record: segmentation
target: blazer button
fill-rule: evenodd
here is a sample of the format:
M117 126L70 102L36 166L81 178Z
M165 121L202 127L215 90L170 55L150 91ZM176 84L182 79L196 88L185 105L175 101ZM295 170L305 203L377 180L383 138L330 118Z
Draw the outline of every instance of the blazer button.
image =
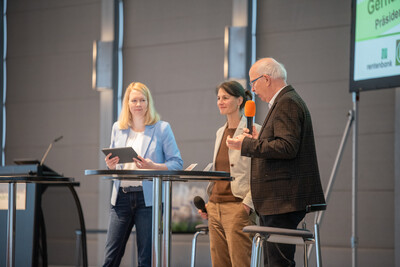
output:
M231 167L234 167L234 164L230 164Z

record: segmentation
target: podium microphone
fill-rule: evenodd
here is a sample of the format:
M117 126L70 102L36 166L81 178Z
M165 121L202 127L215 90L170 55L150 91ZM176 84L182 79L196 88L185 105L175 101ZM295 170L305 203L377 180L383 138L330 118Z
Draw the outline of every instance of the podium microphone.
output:
M249 130L249 134L252 134L253 126L253 118L255 115L256 109L255 102L251 100L247 100L249 101L246 101L244 109L245 116L247 117L247 127Z
M207 210L206 209L204 200L199 196L195 196L193 201L195 206L203 212L207 213Z
M53 145L53 144L57 142L63 138L63 136L61 136L53 140L50 144L43 157L41 161L40 162L40 166L42 166L49 152Z

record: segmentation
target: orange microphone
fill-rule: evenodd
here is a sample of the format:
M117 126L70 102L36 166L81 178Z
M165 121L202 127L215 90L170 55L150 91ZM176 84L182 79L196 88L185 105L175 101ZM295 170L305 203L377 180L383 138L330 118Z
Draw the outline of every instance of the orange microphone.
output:
M253 118L255 115L256 109L255 102L251 100L247 100L249 101L246 101L244 109L244 113L247 118L247 127L249 130L249 134L252 134L253 126Z

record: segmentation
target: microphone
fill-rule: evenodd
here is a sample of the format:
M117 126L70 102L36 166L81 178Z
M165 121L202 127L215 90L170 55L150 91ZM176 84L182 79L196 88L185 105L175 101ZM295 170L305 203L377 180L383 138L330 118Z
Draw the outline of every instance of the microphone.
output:
M249 130L249 134L252 134L253 126L253 118L255 115L256 109L255 102L251 100L247 100L249 101L246 101L244 109L245 116L247 117L247 127Z
M40 166L42 166L49 152L52 147L53 143L55 143L62 139L64 137L62 136L61 136L57 138L52 141L46 151L40 163Z
M55 143L62 139L64 137L62 136L61 136L57 138L53 141Z
M203 212L207 213L207 210L206 209L204 200L199 196L195 196L193 201L196 208L200 209Z

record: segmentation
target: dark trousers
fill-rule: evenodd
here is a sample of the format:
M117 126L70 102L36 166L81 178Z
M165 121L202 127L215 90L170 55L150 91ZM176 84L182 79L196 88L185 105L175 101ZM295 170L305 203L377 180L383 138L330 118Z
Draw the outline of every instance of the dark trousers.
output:
M280 267L295 266L294 258L296 246L287 244L272 243L266 242L264 245L264 265L270 267ZM305 216L305 211L298 211L289 213L273 215L260 215L260 225L263 226L285 228L292 229L296 229L298 225L302 220Z
M110 218L106 242L104 267L114 267L119 266L124 253L126 244L128 240L134 225L136 226L136 237L138 253L138 267L150 267L151 265L152 228L152 207L146 207L144 200L143 191L126 193L125 194L120 187L116 205L111 207L110 214Z

